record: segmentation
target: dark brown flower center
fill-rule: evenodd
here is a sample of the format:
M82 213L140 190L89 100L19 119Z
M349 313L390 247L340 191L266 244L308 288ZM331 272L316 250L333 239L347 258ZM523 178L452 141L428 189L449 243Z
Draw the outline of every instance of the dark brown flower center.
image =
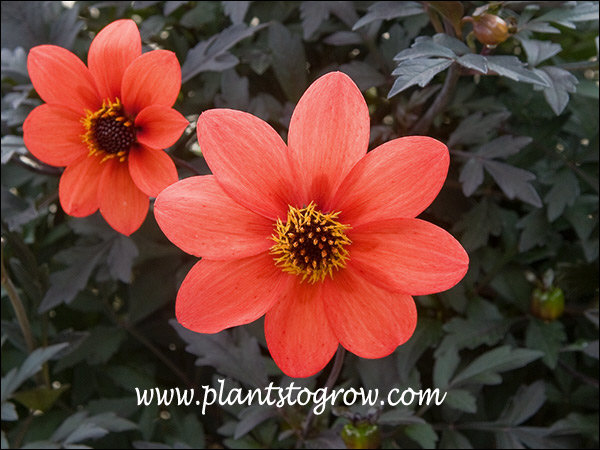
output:
M87 111L86 117L82 118L82 122L86 130L85 134L81 135L82 140L87 144L91 155L97 154L102 156L102 161L112 158L119 158L120 161L125 161L131 147L136 141L136 131L133 121L127 116L118 97L114 102L105 100L101 108L95 112Z
M345 267L349 254L346 248L351 242L345 233L349 226L341 224L337 219L340 213L332 213L324 214L316 209L316 204L312 203L301 209L289 207L287 220L285 224L279 219L275 225L275 233L272 237L276 244L270 248L277 265L284 271L301 276L303 280L307 279L312 283L323 280L327 275L333 277L333 269L340 269Z
M136 132L130 121L123 116L118 115L116 116L100 117L95 120L92 133L94 138L100 149L109 154L117 154L120 152L128 151L133 143L136 141Z

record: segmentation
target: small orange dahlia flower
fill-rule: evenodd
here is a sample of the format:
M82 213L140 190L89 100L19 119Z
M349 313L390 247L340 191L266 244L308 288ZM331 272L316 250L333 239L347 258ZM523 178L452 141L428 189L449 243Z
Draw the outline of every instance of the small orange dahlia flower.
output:
M383 358L411 337L418 319L413 296L446 290L461 280L468 268L468 256L461 246L447 231L415 217L433 201L445 181L450 157L445 145L429 137L416 136L394 139L367 153L370 125L367 104L356 86L348 76L338 72L327 74L313 83L301 98L293 114L286 145L276 131L260 119L240 111L220 109L206 111L199 116L197 131L200 146L213 175L186 178L162 191L155 203L155 219L168 238L187 253L202 257L182 282L176 301L176 317L182 325L196 332L214 333L233 326L249 323L265 314L266 343L275 362L290 377L307 377L323 369L340 345L362 358Z
M142 54L140 33L133 20L117 20L101 30L91 43L87 66L71 52L58 46L42 45L31 48L28 57L28 71L35 90L46 103L35 108L28 116L23 125L24 141L29 151L40 160L52 166L66 166L59 183L59 198L62 207L67 214L78 217L88 216L98 210L109 224L122 234L129 235L139 228L148 211L149 196L156 197L160 191L179 179L172 159L162 150L175 143L189 123L179 112L171 108L175 102L181 86L181 70L175 54L169 51L157 50Z

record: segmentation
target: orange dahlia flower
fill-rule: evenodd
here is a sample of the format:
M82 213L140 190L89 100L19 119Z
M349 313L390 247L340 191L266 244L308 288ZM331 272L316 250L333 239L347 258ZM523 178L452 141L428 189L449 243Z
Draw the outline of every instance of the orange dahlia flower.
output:
M51 166L67 166L59 182L59 197L62 207L67 214L78 217L88 216L99 209L102 215L113 228L128 236L140 227L148 211L149 196L156 197L160 191L179 179L172 160L162 149L174 144L188 124L187 120L172 108L181 87L181 69L174 53L163 50L151 51L142 55L140 34L133 20L117 20L101 30L91 43L88 58L88 67L70 51L53 45L40 45L31 49L28 56L28 71L35 90L46 103L34 109L25 120L23 127L25 145L34 156Z
M176 301L176 317L182 325L196 332L214 333L233 326L249 323L265 314L266 343L275 362L288 376L307 377L321 370L333 356L339 344L362 358L383 358L409 339L416 327L417 313L412 295L426 294L447 290L463 278L468 266L468 256L459 243L445 230L415 217L433 201L445 181L450 157L445 145L429 137L416 136L394 139L367 153L370 120L367 105L358 88L344 73L329 73L313 83L301 98L292 116L287 146L276 131L260 119L240 111L220 109L206 111L199 116L197 131L200 146L213 175L186 178L162 191L155 203L155 217L166 236L185 252L202 257L182 282Z

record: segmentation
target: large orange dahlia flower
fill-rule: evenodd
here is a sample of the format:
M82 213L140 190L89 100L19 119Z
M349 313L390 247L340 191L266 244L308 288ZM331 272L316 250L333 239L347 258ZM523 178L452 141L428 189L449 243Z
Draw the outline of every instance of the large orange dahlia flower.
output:
M23 127L25 145L34 156L51 166L67 166L59 182L59 198L62 207L67 214L78 217L88 216L99 209L104 218L116 230L128 236L138 229L147 214L150 196L155 198L160 191L179 179L172 160L162 149L174 144L188 124L187 120L172 108L181 86L181 70L175 54L169 51L157 50L142 54L140 33L133 20L118 20L105 27L92 41L88 56L88 66L67 49L51 45L40 45L31 49L28 56L28 71L35 90L46 103L34 109L25 120Z
M340 345L362 358L381 358L409 339L416 327L417 313L412 295L427 294L446 290L461 280L468 268L468 256L459 243L445 230L415 217L433 201L445 181L450 156L445 145L429 137L416 136L394 139L367 153L370 123L367 105L355 84L343 73L329 73L313 83L300 100L291 118L287 147L276 131L263 121L247 113L225 109L206 110L198 119L197 132L200 146L213 175L187 178L165 189L155 201L155 216L162 230L173 243L190 254L203 257L184 279L176 300L176 318L184 326L196 332L214 333L229 327L249 323L265 314L265 332L268 348L277 365L290 377L307 377L323 369Z

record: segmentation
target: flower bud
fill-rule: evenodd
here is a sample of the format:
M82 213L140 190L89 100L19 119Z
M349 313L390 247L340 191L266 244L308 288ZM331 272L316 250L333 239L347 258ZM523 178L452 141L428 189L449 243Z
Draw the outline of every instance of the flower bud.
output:
M364 422L362 423L354 424L350 423L345 425L341 433L341 436L348 449L374 449L379 448L381 441L381 437L379 428L377 425Z
M506 22L498 16L491 14L482 14L484 15L474 17L472 21L473 23L473 31L476 37L482 44L490 46L495 46L505 41L509 36L508 26Z
M553 286L548 289L544 289L539 287L533 291L531 301L531 313L535 316L546 321L552 321L558 318L563 314L565 305L564 292L558 287Z

